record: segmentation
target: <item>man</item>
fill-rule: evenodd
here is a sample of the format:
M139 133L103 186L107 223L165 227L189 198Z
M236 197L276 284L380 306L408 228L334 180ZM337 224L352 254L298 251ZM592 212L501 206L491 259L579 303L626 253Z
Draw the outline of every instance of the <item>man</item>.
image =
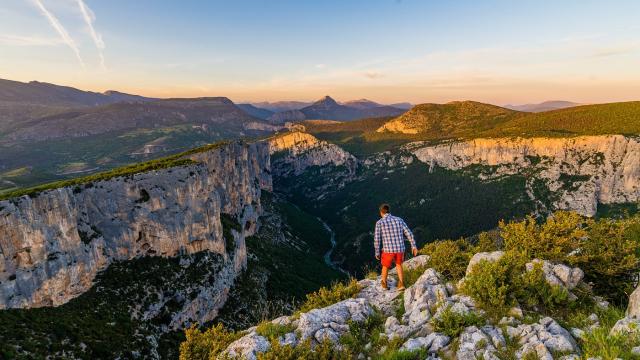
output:
M413 256L417 256L417 247L413 235L411 231L403 220L390 214L390 206L387 204L382 204L379 208L381 219L376 222L374 236L374 246L376 259L381 261L382 268L381 281L382 289L388 290L387 281L388 271L394 261L399 279L397 290L405 290L402 265L405 249L405 237L410 243ZM382 254L380 247L382 242Z

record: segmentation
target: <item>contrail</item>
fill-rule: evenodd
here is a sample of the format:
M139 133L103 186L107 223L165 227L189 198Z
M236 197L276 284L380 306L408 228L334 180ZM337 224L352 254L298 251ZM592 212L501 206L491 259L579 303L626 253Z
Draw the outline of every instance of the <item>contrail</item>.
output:
M82 13L84 19L89 29L92 38L95 45L98 50L101 65L102 69L106 69L104 57L103 52L104 47L105 49L105 44L100 35L95 30L93 23L95 19L94 13L90 9L83 0L77 0L78 5Z
M41 12L48 20L51 26L55 29L62 39L74 52L82 67L85 68L84 62L80 54L79 49L74 41L69 34L56 17L47 10L40 0L32 0L33 3L38 7Z

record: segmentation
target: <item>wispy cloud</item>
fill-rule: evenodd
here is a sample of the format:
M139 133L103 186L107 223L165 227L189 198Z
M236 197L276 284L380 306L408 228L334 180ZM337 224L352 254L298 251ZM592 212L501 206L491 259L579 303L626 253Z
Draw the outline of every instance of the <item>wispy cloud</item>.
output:
M13 46L57 46L65 43L61 39L57 38L52 38L36 36L27 36L4 34L5 35L0 34L0 44L4 45Z
M61 38L68 47L72 49L81 65L84 69L85 66L78 47L73 39L65 28L55 16L50 12L47 9L40 0L32 0L33 4L37 7L44 17L48 20L50 24L60 36Z
M90 34L97 49L100 58L100 62L102 69L106 69L105 61L103 51L105 47L105 44L100 34L94 29L93 23L95 20L95 15L83 0L77 0L78 5L83 16L85 22L89 30Z

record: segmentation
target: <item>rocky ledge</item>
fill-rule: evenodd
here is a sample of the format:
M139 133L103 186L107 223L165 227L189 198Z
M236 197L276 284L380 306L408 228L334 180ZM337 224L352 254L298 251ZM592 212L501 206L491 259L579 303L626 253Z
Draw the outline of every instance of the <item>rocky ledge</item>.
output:
M191 161L184 165L49 190L33 195L0 201L0 309L23 308L60 305L90 289L97 273L116 261L127 260L143 256L161 256L168 257L206 251L222 255L224 264L211 287L186 304L184 315L201 322L212 319L222 304L233 280L246 264L245 236L253 234L261 210L260 197L261 189L271 189L270 165L268 147L263 143L233 142L186 155Z
M588 332L600 326L597 315L593 314L589 317L590 324L583 329L566 329L556 320L547 316L541 316L534 319L525 316L519 307L512 308L508 315L495 322L484 317L484 311L475 306L473 298L458 292L455 284L446 282L436 270L428 267L430 258L424 254L405 262L405 269L422 272L415 283L402 292L395 290L395 280L390 279L390 290L385 291L379 285L379 278L359 281L360 290L355 296L326 307L291 316L286 316L273 320L271 324L288 329L286 333L278 336L275 340L282 346L294 347L310 343L312 348L329 341L336 348L342 348L343 338L353 326L364 328L367 320L373 316L382 316L384 325L379 337L400 345L399 350L416 354L415 358L473 360L479 359L494 360L505 358L550 360L549 359L577 360L582 357L582 351L577 340ZM273 343L260 334L259 327L253 327L243 332L241 337L233 342L221 353L223 357L239 358L252 360L269 351ZM536 267L543 271L544 277L549 284L564 287L567 291L582 285L582 270L541 260L535 260L527 265L527 272ZM612 331L637 332L640 327L640 287L632 296L627 314ZM476 324L464 327L461 332L453 336L445 334L446 330L436 329L433 324L452 313L482 320ZM473 262L497 261L504 255L500 252L475 254ZM600 301L596 306L608 308L608 303ZM363 347L368 351L372 350L372 342ZM384 354L386 347L375 350L379 354ZM357 359L368 358L362 352Z

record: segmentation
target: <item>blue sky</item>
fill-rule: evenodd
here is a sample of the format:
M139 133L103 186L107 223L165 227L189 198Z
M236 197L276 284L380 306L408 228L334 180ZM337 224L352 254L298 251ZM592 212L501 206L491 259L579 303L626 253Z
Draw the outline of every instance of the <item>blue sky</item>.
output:
M115 89L155 96L227 96L236 101L292 99L310 100L328 94L342 100L367 97L380 101L442 102L459 99L472 99L500 104L562 99L584 102L599 102L637 99L640 92L640 1L447 1L405 0L241 1L1 0L0 12L0 77L23 81L40 80L100 91Z

